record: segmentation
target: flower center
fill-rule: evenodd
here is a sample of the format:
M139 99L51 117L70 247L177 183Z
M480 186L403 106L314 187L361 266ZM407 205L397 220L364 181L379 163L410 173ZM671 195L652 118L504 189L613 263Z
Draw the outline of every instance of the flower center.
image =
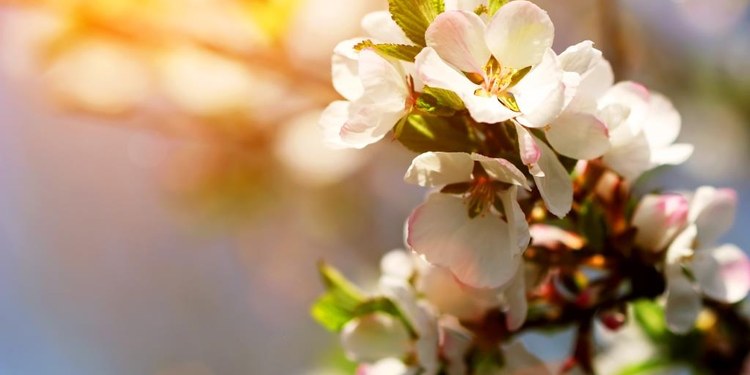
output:
M484 65L484 76L470 77L482 86L474 92L475 95L485 97L495 97L504 105L508 108L516 112L520 112L514 96L514 95L507 91L514 86L530 71L531 67L527 67L522 69L516 69L505 67L494 57L490 57L490 60Z
M495 204L497 197L497 190L495 185L489 176L488 177L484 171L481 173L475 173L475 176L468 191L467 199L468 213L469 217L472 218L479 216L484 216L491 207Z

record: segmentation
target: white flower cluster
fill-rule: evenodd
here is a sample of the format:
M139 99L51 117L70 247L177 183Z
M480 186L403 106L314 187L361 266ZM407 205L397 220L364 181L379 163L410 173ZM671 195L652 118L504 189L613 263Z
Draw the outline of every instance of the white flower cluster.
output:
M423 255L430 263L449 268L460 281L474 287L499 288L507 284L517 272L530 238L525 216L516 199L537 189L550 213L564 218L573 203L573 183L558 155L581 160L599 159L630 181L658 165L682 163L693 152L690 145L673 145L680 129L680 117L668 99L632 82L614 83L612 68L590 41L580 42L558 55L551 49L555 28L546 12L529 1L510 1L489 17L488 5L476 0L445 4L445 11L436 16L424 33L424 47L414 46L388 12L377 12L364 17L363 27L372 37L342 41L334 51L332 73L335 88L348 100L331 103L319 121L329 145L358 148L377 142L416 109L419 98L435 89L455 93L474 122L502 128L515 139L515 155L487 155L463 152L425 152L415 158L404 179L424 187L445 189L429 195L425 203L417 208L408 220L407 243L411 250ZM378 46L408 46L418 51L413 60L394 58L379 50Z
M662 165L683 163L692 153L692 145L676 144L682 119L668 99L632 81L615 83L613 69L589 40L577 44L558 54L552 50L555 29L547 13L529 1L473 0L390 0L390 12L374 12L361 22L369 37L343 41L334 50L332 75L335 88L346 100L332 102L319 121L327 143L338 148L361 148L377 142L391 132L396 140L418 153L404 176L406 182L432 189L423 203L413 210L406 224L405 243L412 254L392 252L383 259L379 294L395 306L372 308L377 298L347 297L337 306L317 312L319 317L331 313L350 359L363 363L358 374L463 374L472 365L470 373L505 374L543 374L549 370L516 340L514 331L533 325L579 323L578 342L567 371L579 364L591 371L590 327L595 317L611 330L623 325L628 303L666 293L666 321L671 332L684 333L694 328L705 299L727 305L741 302L750 292L750 259L733 245L713 246L732 223L737 200L733 191L704 187L691 194L645 195L631 216L629 185L647 171ZM495 355L488 370L479 355ZM481 326L498 320L503 323L492 327ZM404 12L404 3L415 7Z
M348 358L361 363L357 375L381 375L436 374L459 375L468 373L465 358L477 337L462 324L473 323L480 324L488 312L498 309L506 309L509 327L516 329L526 315L526 304L524 284L521 276L501 291L475 289L459 283L446 269L433 266L416 256L401 250L394 250L385 255L381 262L382 275L378 284L378 291L372 298L383 296L393 301L399 313L399 317L378 311L362 315L351 320L341 330L341 341ZM488 374L515 374L520 373L551 374L543 362L528 351L521 341L513 340L484 350L502 356L504 365L500 368L497 363L489 363L483 371Z
M742 250L731 244L716 246L717 240L730 229L733 222L737 203L736 193L730 189L718 189L711 187L702 187L690 194L647 195L640 202L633 216L633 226L638 229L634 243L644 251L665 254L664 271L667 280L666 317L668 326L673 332L686 333L692 329L701 310L703 297L729 304L739 303L750 293L750 260Z

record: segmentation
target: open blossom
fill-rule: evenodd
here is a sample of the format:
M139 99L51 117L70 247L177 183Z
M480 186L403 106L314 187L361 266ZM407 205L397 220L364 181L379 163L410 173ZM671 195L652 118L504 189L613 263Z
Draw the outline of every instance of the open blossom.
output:
M628 180L635 180L644 172L661 165L670 164L675 165L684 162L692 154L693 146L686 144L673 144L679 134L681 126L681 117L667 98L657 93L649 92L645 87L633 82L620 82L608 90L598 102L600 116L605 119L609 129L611 148L604 156L605 163Z
M345 326L342 336L342 341L350 359L364 362L358 369L358 374L378 375L383 374L432 374L462 375L467 373L466 354L473 341L473 333L462 326L462 322L480 322L487 312L517 300L516 295L522 295L523 304L516 306L504 306L509 316L519 313L518 318L509 318L508 323L518 324L513 329L518 328L525 317L526 309L525 290L513 290L513 286L500 291L475 289L459 282L443 268L433 266L414 254L399 250L394 250L384 255L381 262L380 290L392 300L417 334L416 351L411 354L411 349L405 349L406 338L401 328L394 325L395 319L382 313L371 314L355 319ZM544 373L545 366L539 359L528 352L521 342L514 341L499 346L499 350L506 357L504 366L495 369L498 374ZM523 288L523 281L514 284ZM405 358L412 358L407 366Z
M325 141L331 146L337 148L362 148L379 140L403 117L410 111L413 100L414 92L422 89L419 81L415 82L412 74L413 64L384 58L367 47L359 51L355 47L366 38L354 38L339 43L334 49L332 60L332 72L333 86L346 100L335 101L326 108L319 122ZM375 43L412 44L387 11L379 11L367 14L362 21L362 27Z
M750 290L750 260L742 250L733 245L714 246L715 241L728 230L732 223L736 209L736 195L733 190L708 187L700 187L691 197L687 225L674 240L667 251L665 270L667 281L666 315L669 328L676 332L686 332L691 329L701 309L701 295L725 303L736 303L745 298ZM682 269L687 268L692 273L692 279Z
M525 321L527 310L526 293L523 267L521 267L506 286L498 290L494 289L478 289L462 283L456 279L450 271L445 268L432 265L420 257L398 250L394 250L384 256L381 262L381 268L384 274L397 274L401 280L411 280L416 291L439 312L441 317L449 316L454 317L464 322L480 322L490 310L498 309L505 310L507 327L511 330L517 329Z
M425 85L453 91L463 100L471 116L478 122L495 123L515 119L524 126L541 127L546 125L559 114L563 107L565 87L562 82L562 71L551 48L554 36L554 27L546 12L528 1L514 1L502 7L487 24L475 13L464 11L447 11L439 15L427 30L425 37L428 46L416 57L416 69L418 75Z
M554 149L561 154L571 158L582 160L588 160L600 157L609 150L609 131L603 120L599 117L597 109L597 100L614 84L614 75L611 67L600 51L593 47L593 41L583 41L567 49L557 57L563 72L563 78L566 88L565 106L561 114L556 118L544 129L548 140Z
M396 123L410 111L412 93L414 89L414 83L407 71L406 63L386 59L370 49L355 51L356 40L344 41L336 48L333 60L333 70L334 88L348 100L336 101L330 104L323 113L319 122L327 143L335 147L348 148L362 148L383 138L393 127Z
M529 189L525 176L507 160L487 157L478 154L429 152L415 158L405 177L406 181L426 187L438 187L462 183L469 189L458 194L431 193L423 204L416 208L410 216L407 225L407 243L411 249L424 256L429 263L448 268L461 282L479 288L494 288L503 286L511 280L522 261L521 254L529 242L528 226L524 214L516 200L518 186Z

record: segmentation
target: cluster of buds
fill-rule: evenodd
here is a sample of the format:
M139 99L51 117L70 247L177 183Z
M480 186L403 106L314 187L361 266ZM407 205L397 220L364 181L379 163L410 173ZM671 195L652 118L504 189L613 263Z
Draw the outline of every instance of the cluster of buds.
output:
M389 0L390 11L368 14L361 24L370 37L344 41L336 47L332 61L333 85L346 100L332 102L319 121L327 143L338 148L362 148L390 135L417 155L405 175L406 182L433 189L407 220L405 238L409 253L393 252L384 257L379 290L367 296L325 266L323 274L329 291L312 310L318 321L340 333L349 358L362 364L360 374L486 374L545 373L548 368L516 339L516 334L530 328L572 326L578 329L573 352L563 371L594 372L592 334L596 321L613 330L626 323L630 303L639 299L664 300L667 326L674 333L690 333L703 308L722 308L742 301L750 290L750 260L735 245L712 246L732 223L737 199L733 191L704 187L691 194L653 194L637 200L629 187L645 172L662 165L683 163L692 153L692 145L676 144L682 118L667 98L631 81L615 83L612 67L590 40L579 43L558 54L552 50L555 29L547 13L529 1L489 1ZM747 339L730 355L743 357L750 344Z

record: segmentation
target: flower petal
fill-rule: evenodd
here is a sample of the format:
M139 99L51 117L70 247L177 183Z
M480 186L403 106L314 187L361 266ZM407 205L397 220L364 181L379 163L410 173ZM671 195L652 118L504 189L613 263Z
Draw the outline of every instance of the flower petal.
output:
M736 303L744 299L750 290L750 260L742 250L733 245L725 245L708 251L700 251L696 253L692 263L692 270L698 283L704 294L713 299L730 304Z
M368 34L381 43L389 43L411 45L412 43L408 38L403 31L395 22L388 11L377 11L366 14L361 21L361 26L365 31Z
M454 183L470 181L473 168L474 162L469 154L458 152L427 152L417 156L412 162L403 179L407 182L425 187L436 187Z
M358 69L360 78L364 89L364 98L367 102L376 103L379 108L384 111L394 112L402 110L405 110L406 100L409 96L409 91L406 81L406 75L398 62L395 63L385 59L372 50L367 49L360 52Z
M506 309L505 313L506 317L506 326L510 331L514 331L520 328L526 320L528 307L526 294L525 277L523 267L521 267L503 292L504 300L505 298Z
M697 233L697 229L696 226L691 224L687 226L684 230L679 233L668 247L665 260L668 265L679 264L682 260L691 256L695 253L694 248L694 244Z
M520 125L516 124L515 126L517 134L521 160L524 165L529 166L530 170L533 168L539 169L536 165L541 156L541 151L539 147L531 134L527 129ZM532 171L532 175L543 177L544 173L539 170L539 174Z
M674 265L667 267L667 290L665 311L667 326L673 333L684 334L690 331L693 327L702 307L700 294L684 274L679 266Z
M523 173L514 165L506 159L498 158L492 158L476 153L471 153L470 158L480 163L491 178L503 182L514 185L521 186L530 191L530 187Z
M448 268L461 282L477 288L493 288L503 286L512 278L521 263L521 258L513 255L517 250L511 226L500 218L493 215L478 216L472 219L468 216L467 209L461 198L439 193L432 193L425 202L414 210L409 219L407 230L407 243L415 251L423 255L432 264Z
M540 64L535 67L516 85L510 90L514 95L522 115L518 117L518 122L527 127L542 127L548 124L561 113L565 105L566 87L563 81L563 72L553 51L549 48L544 55Z
M324 142L330 147L339 149L352 147L349 144L343 141L340 135L341 130L349 119L350 101L334 101L324 110L318 123L319 127L323 134Z
M564 217L570 210L572 206L573 194L573 188L571 179L567 171L558 158L554 151L548 147L545 143L535 138L536 142L542 151L540 160L538 164L544 173L544 177L533 177L548 210L560 218Z
M472 93L461 96L472 118L477 122L493 124L509 120L519 115L510 109L507 108L498 101L497 97L493 96L487 97L475 95Z
M416 57L415 61L417 74L420 80L427 86L449 90L455 92L463 101L475 121L487 123L497 123L516 117L516 113L502 105L494 96L488 97L478 96L473 93L481 87L469 80L465 75L443 61L434 49L426 46Z
M643 120L643 128L647 138L652 147L666 147L675 141L679 134L681 127L681 117L669 99L660 94L652 92L650 98L648 105L648 113L646 119Z
M398 249L400 250L393 250L384 255L381 259L380 265L382 276L395 278L399 280L407 281L415 272L416 266L414 263L414 258L411 253L406 253L408 252Z
M651 157L651 162L653 166L666 165L677 165L681 164L690 158L694 150L694 146L690 144L673 144L673 145L660 149L652 150Z
M359 75L359 53L353 49L355 45L363 40L359 38L342 41L334 48L334 53L332 57L332 77L333 85L337 92L348 100L353 101L361 97L364 91Z
M473 343L473 334L461 326L457 319L444 318L440 321L443 335L442 350L442 355L447 363L444 369L446 375L465 375L468 371L465 359L467 353Z
M580 160L590 160L600 157L608 151L610 146L608 129L604 123L599 120L596 116L584 113L564 113L552 122L549 128L546 132L547 138L551 145L556 151L565 156Z
M605 154L603 159L606 164L627 180L632 181L636 180L640 175L652 167L651 158L651 152L648 143L644 134L640 133L633 138L629 142L618 145L613 143L609 151Z
M381 102L373 103L369 101L370 97L365 95L362 99L351 104L349 108L349 117L347 121L341 129L340 134L342 142L353 148L362 148L378 141L384 137L407 112L403 110L395 112L389 111L389 108L382 108L381 105L389 106Z
M453 274L447 269L442 267L430 266L425 272L421 273L417 283L417 289L423 294L425 299L434 306L443 314L447 314L464 321L481 321L489 310L499 306L500 301L492 290L476 289L458 282Z
M696 225L698 233L698 240L702 246L709 246L713 244L732 227L735 218L737 206L737 193L732 189L718 189L708 186L704 186L697 189L691 201L691 205L688 219Z
M649 113L649 102L651 97L651 93L644 86L634 82L628 81L624 81L612 86L598 102L599 109L603 111L610 111L615 108L616 116L605 116L605 118L615 118L619 121L609 122L605 120L610 131L610 135L613 145L618 145L628 143L631 138L641 133L643 128L646 126L644 122Z
M428 28L425 35L427 46L432 47L440 56L444 60L462 71L484 74L484 66L490 58L490 53L484 40L485 25L479 16L472 12L460 11L446 11L438 16Z
M419 362L426 372L432 374L436 374L439 366L438 359L439 333L437 319L437 313L434 308L424 301L419 301L414 290L408 282L403 280L397 280L393 278L380 279L380 287L384 294L394 302L407 321L409 321L416 332L418 336L416 344L416 350Z
M602 96L614 83L614 75L611 66L607 60L603 58L602 52L593 47L593 42L587 40L569 47L558 57L562 68L566 72L573 72L578 74L581 78L578 91L580 96L591 98L597 98Z
M357 362L371 362L390 357L401 357L409 352L411 339L405 326L401 321L383 313L374 313L356 318L348 322L343 328L341 335L341 342L348 359Z
M526 1L513 1L501 7L492 19L487 27L486 36L486 43L495 58L504 66L519 69L538 64L541 60L546 50L552 46L554 35L554 27L547 13L533 3Z
M636 208L632 220L632 224L637 230L634 243L643 249L656 252L664 249L680 230L686 225L688 217L689 203L685 196L678 194L666 194L662 195L650 194L643 197Z
M356 375L416 375L421 371L417 368L411 368L406 366L401 360L394 358L386 358L371 364L363 364L358 367L356 371Z
M531 242L530 231L526 216L517 200L517 188L512 187L509 189L499 193L499 195L505 208L508 223L513 227L511 233L513 238L512 242L516 244L515 248L516 250L515 255L521 256Z
M433 48L426 47L415 58L416 71L420 79L426 86L450 90L462 97L472 94L480 87L472 82L462 73L446 63Z

